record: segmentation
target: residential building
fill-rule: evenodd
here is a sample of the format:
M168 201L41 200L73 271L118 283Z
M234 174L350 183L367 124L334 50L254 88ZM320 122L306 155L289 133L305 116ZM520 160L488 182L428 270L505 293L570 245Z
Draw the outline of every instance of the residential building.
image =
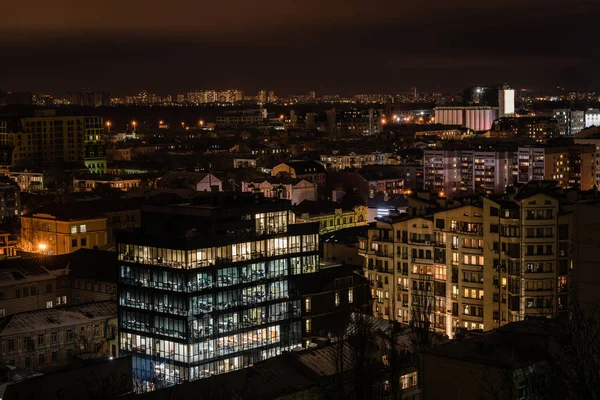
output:
M70 253L80 248L97 249L107 248L114 244L115 232L121 229L132 229L140 226L140 219L142 203L151 200L139 198L130 198L126 199L81 201L68 203L53 203L47 204L21 217L21 234L19 244L20 248L26 251L54 255Z
M158 186L161 188L178 189L187 188L201 192L214 191L222 192L222 184L221 180L211 173L192 172L170 171L159 179Z
M16 120L6 121L0 131L0 145L11 147L10 159L6 160L8 166L27 165L43 165L69 163L83 165L85 160L85 123L86 117L78 117L72 116L60 117L44 112L40 116L23 118Z
M495 305L490 312L484 312L484 325L486 329L509 322L520 321L530 316L552 316L566 310L570 301L568 291L571 277L571 251L572 225L570 213L563 213L560 207L561 198L556 190L550 186L531 184L526 186L509 199L483 199L484 232L484 290L486 294L486 303L490 301Z
M330 154L322 154L320 157L321 164L328 170L342 170L350 168L362 168L368 165L386 165L387 154L376 151L369 153L361 153L351 152L344 154L338 151L334 151Z
M317 201L317 188L315 184L303 179L297 179L278 177L267 177L269 178L256 179L242 182L242 192L263 193L266 198L277 198L290 200L292 205L296 205L301 203L305 200L313 201Z
M219 128L234 128L238 127L259 125L263 123L264 119L263 113L257 111L255 112L231 113L232 114L227 113L216 117L216 126Z
M100 91L96 92L90 91L82 91L78 92L67 93L71 104L81 106L103 107L110 106L110 93L106 91Z
M560 128L558 120L554 118L542 116L522 116L524 117L502 118L495 120L491 129L486 135L490 137L505 137L518 136L532 139L539 143L544 143L548 140L560 136Z
M20 368L41 371L56 369L69 363L74 357L85 353L89 356L110 356L117 357L118 353L116 338L117 307L113 300L86 304L37 310L9 315L0 322L0 358L3 363Z
M289 174L290 177L296 179L303 179L315 184L319 187L325 185L325 169L322 164L315 161L291 161L287 162L281 163L272 168L272 176L277 176L282 173Z
M9 178L5 177L0 177L0 219L12 218L21 214L21 190L18 184Z
M141 230L120 233L118 237L118 256L120 261L119 286L119 318L120 352L133 355L134 375L142 384L144 390L185 382L243 368L300 346L302 337L301 300L297 284L298 279L319 269L318 242L318 224L296 224L288 201L270 199L247 193L199 193L185 206L148 206L144 211Z
M25 312L68 305L111 300L116 300L117 259L115 253L99 250L80 249L72 253L56 256L13 257L7 260L3 260L0 266L0 317Z
M350 317L353 312L359 312L366 313L370 311L371 305L371 294L369 282L364 276L358 274L349 266L338 265L333 267L323 268L317 273L304 276L299 283L299 289L302 294L303 338L303 345L307 347L318 338L323 338L338 335L346 329L350 321Z
M46 188L44 184L45 180L45 174L43 170L39 169L24 169L10 170L5 174L20 186L21 191L26 192L37 192L44 191Z
M584 111L568 109L554 109L552 113L553 118L557 120L559 125L559 129L560 135L564 135L571 136L586 128L585 121L585 113Z
M41 371L56 369L67 364L75 357L84 353L88 356L117 357L118 353L116 339L117 305L112 301L94 303L24 312L7 316L0 323L0 344L1 353L0 358L3 363L20 368Z
M494 398L500 400L543 398L544 390L548 389L546 373L548 354L552 349L549 324L548 320L531 319L526 321L516 322L488 332L470 332L463 338L429 349L423 354L420 374L423 399L474 400L485 398Z
M113 189L117 189L123 191L127 191L133 188L142 187L143 177L131 174L123 176L103 175L98 174L94 176L92 175L80 176L73 178L73 187L75 191L86 192L90 192L102 186Z
M459 126L455 128L450 127L446 127L440 126L439 128L433 129L429 127L425 128L426 130L417 131L414 134L415 139L427 138L434 137L440 140L460 140L472 138L474 133L471 129L466 129Z
M561 212L559 191L549 183L531 184L505 198L484 197L483 203L467 205L422 216L401 215L379 218L366 237L360 238L359 253L365 257L364 273L371 282L373 296L376 300L373 310L375 316L407 323L427 317L432 328L452 338L458 328L486 330L531 316L550 316L564 311L570 301L567 290L570 278L570 247L571 229L570 214ZM424 304L434 306L423 309Z
M366 204L360 199L355 196L345 196L340 203L327 200L317 200L315 201L305 200L296 206L294 210L298 222L319 222L319 233L324 233L353 227L366 225L368 216Z
M423 156L424 184L423 189L443 194L443 196L451 197L475 194L495 194L504 192L506 187L514 183L513 174L513 151L475 150L467 149L463 150L425 150Z
M518 183L526 183L533 180L556 180L559 186L565 188L578 188L582 190L588 190L596 186L597 152L593 144L588 145L548 146L520 146L518 152Z
M374 135L381 132L383 124L383 109L359 109L353 108L342 110L331 109L326 111L327 125L326 129L329 136L334 137L360 136L365 135Z
M85 159L85 165L92 174L106 174L107 162L105 150L106 135L103 117L84 117L83 124L84 122Z
M582 145L587 144L595 146L596 151L595 156L596 160L595 165L595 184L596 188L600 188L600 127L595 126L583 130L574 135L574 141L576 145Z

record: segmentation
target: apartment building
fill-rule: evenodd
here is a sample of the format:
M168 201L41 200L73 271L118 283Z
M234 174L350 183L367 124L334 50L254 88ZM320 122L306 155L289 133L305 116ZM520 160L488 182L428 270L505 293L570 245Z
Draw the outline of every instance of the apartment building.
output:
M114 357L118 355L116 341L116 325L117 307L114 301L101 302L57 308L50 308L10 315L4 319L0 325L0 360L5 364L19 368L43 372L58 368L66 365L79 355L83 357Z
M522 320L529 315L553 315L565 309L569 300L567 292L571 267L569 243L570 233L570 215L560 213L560 199L551 187L535 187L528 185L509 198L484 198L482 203L466 205L425 216L386 217L378 219L365 238L359 238L359 253L365 258L364 271L372 286L372 294L375 299L373 314L381 318L395 318L401 322L408 323L427 318L432 329L452 337L457 328L478 329L490 329L509 322Z
M43 113L38 116L11 121L5 121L0 130L0 145L11 147L10 158L6 161L9 166L28 164L46 165L50 164L75 163L83 165L85 160L85 125L86 117L78 117L74 116L58 117L51 113Z
M597 153L594 144L577 144L566 146L521 146L518 150L518 183L526 183L532 180L552 180L557 181L559 186L565 188L578 188L582 190L592 189L596 184Z
M514 183L513 167L514 163L514 153L510 151L478 150L468 150L425 150L423 159L424 169L424 189L443 194L448 197L463 195L479 194L490 195L504 192L506 187Z
M350 168L355 168L359 169L369 165L386 165L387 155L378 151L372 152L353 152L355 151L346 152L334 151L328 154L324 154L320 155L320 161L327 170L342 170Z

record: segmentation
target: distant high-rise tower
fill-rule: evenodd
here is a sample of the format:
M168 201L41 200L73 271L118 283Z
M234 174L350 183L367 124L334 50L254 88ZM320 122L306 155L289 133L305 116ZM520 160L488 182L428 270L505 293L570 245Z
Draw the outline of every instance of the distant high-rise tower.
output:
M414 100L415 99L416 101L417 97L417 89L416 87L412 87L411 89L411 93Z
M260 90L257 98L259 104L266 104L267 100L267 92L264 90Z
M310 91L309 92L309 99L313 100L316 99L316 92L312 90Z
M272 90L270 90L268 96L268 100L267 98L268 103L274 103L276 100L275 92Z
M508 117L514 116L515 110L515 91L507 86L509 85L505 85L498 91L499 118Z

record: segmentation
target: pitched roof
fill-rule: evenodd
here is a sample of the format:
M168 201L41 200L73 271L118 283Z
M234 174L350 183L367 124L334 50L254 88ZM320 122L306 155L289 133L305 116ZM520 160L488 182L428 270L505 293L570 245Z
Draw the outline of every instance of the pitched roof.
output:
M319 173L325 173L325 169L323 165L315 161L308 160L306 161L291 161L283 164L290 166L289 167L294 169L296 175Z
M10 336L20 334L24 334L41 330L72 326L91 322L93 321L116 317L117 313L117 305L113 300L98 302L79 305L61 307L44 309L14 314L0 320L0 337Z
M62 221L77 220L103 217L103 214L114 212L132 210L139 210L144 202L144 198L136 198L102 199L101 200L79 201L73 201L66 203L52 203L46 204L38 208L27 214L28 217L36 214L47 214L53 216Z

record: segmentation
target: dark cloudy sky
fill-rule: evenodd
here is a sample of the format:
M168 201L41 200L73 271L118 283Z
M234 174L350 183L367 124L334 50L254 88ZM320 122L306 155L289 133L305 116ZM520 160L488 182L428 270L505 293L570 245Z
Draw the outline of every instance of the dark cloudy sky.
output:
M468 85L508 82L517 87L550 88L559 85L574 89L600 89L598 40L597 27L600 20L600 1L595 0L373 0L67 0L2 1L0 31L0 89L62 93L85 87L122 94L146 88L161 94L181 92L193 88L219 88L238 87L251 92L263 87L281 93L303 93L312 88L319 93L396 92L415 86L424 91L456 91Z

